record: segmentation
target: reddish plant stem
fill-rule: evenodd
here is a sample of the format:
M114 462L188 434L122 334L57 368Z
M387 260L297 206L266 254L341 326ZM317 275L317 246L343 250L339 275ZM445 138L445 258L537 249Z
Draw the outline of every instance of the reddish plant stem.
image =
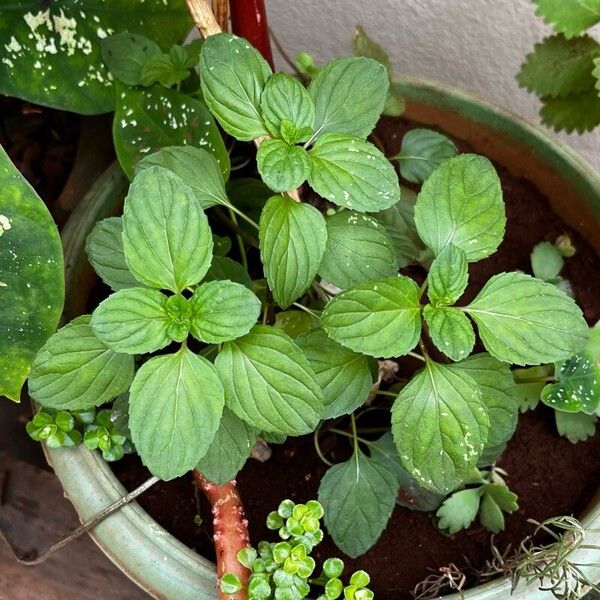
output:
M247 39L262 55L273 69L274 64L268 29L267 15L264 3L264 0L230 0L230 6L231 20L233 33Z
M212 508L214 534L217 568L218 583L224 574L233 573L238 576L243 586L242 590L234 594L224 594L218 585L219 600L247 600L247 588L250 571L238 562L237 555L240 550L249 546L248 522L245 517L242 501L236 487L236 482L232 481L222 486L218 486L207 481L199 471L194 470L193 474L196 484L204 493Z

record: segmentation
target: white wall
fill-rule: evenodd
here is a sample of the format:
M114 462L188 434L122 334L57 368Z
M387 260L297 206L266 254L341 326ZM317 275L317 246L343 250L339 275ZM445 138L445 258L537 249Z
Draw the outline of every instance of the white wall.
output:
M349 53L351 36L356 24L361 24L370 36L376 39L391 55L396 73L431 79L450 84L475 93L502 107L510 109L537 123L539 103L536 97L517 87L515 76L525 56L550 29L535 15L532 0L266 0L270 25L291 57L300 51L310 51L321 63L335 56ZM600 129L584 135L551 134L564 140L600 170ZM280 59L277 67L286 68Z

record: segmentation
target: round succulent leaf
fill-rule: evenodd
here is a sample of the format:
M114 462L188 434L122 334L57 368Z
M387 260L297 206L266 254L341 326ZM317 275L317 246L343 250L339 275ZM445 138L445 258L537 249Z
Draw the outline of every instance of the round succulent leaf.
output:
M286 308L309 288L316 275L325 250L327 232L324 219L320 212L309 204L296 202L288 196L274 196L269 199L262 212L259 224L259 241L261 258L266 278L275 300L280 307Z
M135 175L144 170L156 166L165 168L171 171L190 187L203 209L216 205L228 205L229 201L225 189L225 183L220 165L214 155L202 148L187 145L185 146L171 146L165 147L145 157L135 165Z
M90 325L91 315L87 315L77 318L56 332L41 349L34 360L28 383L30 396L44 407L62 410L82 410L101 405L126 392L133 378L134 370L133 357L125 354L118 354L104 344L94 333Z
M123 245L126 262L131 273L141 282L151 287L179 292L201 280L209 268L212 257L213 240L207 218L192 191L181 179L165 168L154 167L141 171L136 177L125 200L123 216Z
M207 37L203 44L200 59L201 83L203 98L225 131L239 140L250 141L269 134L261 116L260 99L266 83L271 75L270 67L257 50L252 47L246 40L227 33L221 33Z
M436 306L453 305L460 297L468 285L468 263L466 253L450 242L439 253L432 262L427 278L428 286L428 296L431 302Z
M323 395L315 380L314 374L307 359L297 345L283 332L272 327L257 325L247 335L234 341L226 342L216 359L215 364L224 386L227 406L242 419L256 428L271 432L295 435L305 434L314 431L323 413Z
M478 515L482 494L480 488L470 488L453 493L447 498L437 510L436 515L439 519L438 526L441 529L452 535L463 529L468 528L473 522Z
M133 443L143 463L153 474L164 480L169 480L182 475L193 469L208 450L218 429L224 405L223 387L215 369L209 361L183 347L178 353L154 357L144 363L137 373L131 386L129 405L129 424Z
M423 308L423 317L427 323L429 336L437 348L453 361L460 361L469 355L473 349L475 342L475 335L472 323L468 318L459 308L443 306L439 307L429 304Z
M191 334L199 340L208 343L219 343L232 340L243 336L249 332L255 324L260 314L261 304L255 294L242 284L226 280L205 282L196 289L190 301L191 307Z
M313 128L315 116L315 109L313 101L305 87L295 78L285 72L277 72L268 79L260 99L261 112L264 123L271 134L276 137L280 136L282 121L289 121L297 128Z
M548 242L541 242L534 247L531 256L531 265L534 276L545 281L555 280L559 275L564 265L564 258L556 246Z
M202 147L213 155L219 164L224 177L228 178L230 166L229 156L218 128L208 108L202 101L180 92L157 85L147 88L132 88L116 82L116 107L113 125L113 139L119 163L129 178L132 179L135 165L146 156L156 152L162 148L183 146Z
M476 465L485 445L490 425L490 418L480 390L474 379L466 373L456 373L453 368L428 360L425 367L399 393L392 408L392 432L402 464L424 488L443 494L457 488Z
M257 154L257 166L263 182L276 192L282 192L299 187L308 177L310 170L310 162L307 152L300 146L291 145L280 139L267 139L260 144Z
M522 273L499 273L490 279L471 303L463 309L477 323L481 340L490 354L499 360L520 365L534 365L567 359L582 350L588 338L588 328L580 309L572 299L552 285Z
M322 315L321 325L332 339L352 350L375 357L389 358L403 355L414 348L418 341L421 331L419 288L409 277L399 276L358 285L343 292L328 303Z
M418 196L414 211L417 230L424 243L437 255L444 249L447 244L452 243L466 253L468 262L480 260L495 252L503 238L506 220L500 180L492 164L487 158L472 154L463 154L445 161L438 167L424 183Z
M129 86L136 86L142 84L142 71L145 65L150 58L161 53L161 48L153 41L144 36L125 32L121 32L101 40L101 50L102 58L114 78Z
M324 255L318 272L320 276L340 289L344 289L360 283L393 276L398 273L399 265L393 241L384 228L372 216L346 210L342 210L326 218L327 238Z
M437 168L446 160L453 157L457 154L457 148L448 137L433 130L416 128L409 131L403 136L400 152L397 157L399 163L400 173L403 178L413 183L422 184L431 174Z
M329 338L322 329L314 329L296 338L296 343L306 356L315 375L315 380L322 390L325 406L322 418L326 419L338 417L352 412L364 404L368 397L373 385L373 380L369 358L346 348Z
M568 39L580 34L600 21L600 3L596 0L575 0L572 2L566 3L561 0L533 0L537 7L536 14L544 19L544 21L553 27L556 32L563 33Z
M168 334L169 318L165 308L167 297L159 291L139 287L120 290L111 295L106 299L94 310L91 320L91 326L94 333L105 345L117 352L122 352L128 354L142 354L156 351L166 346L171 340Z
M389 208L400 200L400 188L395 170L385 156L373 145L357 137L334 133L330 133L322 136L308 153L311 165L308 181L313 190L327 200L339 206L362 212L373 212Z
M389 86L389 81L386 69L376 61L366 57L342 57L329 62L311 81L308 91L313 100L315 107L314 136L318 137L330 132L341 134L348 134L362 138L366 138L374 128L383 110Z

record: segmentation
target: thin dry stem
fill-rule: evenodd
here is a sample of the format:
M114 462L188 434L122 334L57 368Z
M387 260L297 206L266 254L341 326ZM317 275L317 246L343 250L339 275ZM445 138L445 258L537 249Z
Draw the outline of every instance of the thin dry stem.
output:
M229 0L212 0L212 9L216 20L221 30L225 31L229 31L229 20L230 16L229 9Z
M209 4L208 0L186 0L188 8L196 26L200 33L204 38L222 32L222 30Z

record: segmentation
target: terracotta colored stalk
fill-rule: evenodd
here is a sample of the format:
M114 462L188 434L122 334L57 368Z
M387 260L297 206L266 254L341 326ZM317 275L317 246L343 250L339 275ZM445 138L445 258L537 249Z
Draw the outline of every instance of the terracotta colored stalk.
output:
M267 17L264 0L230 0L230 8L232 27L233 33L247 39L262 55L273 68L274 64L269 35Z
M235 480L222 486L218 486L207 481L200 472L194 469L193 474L196 483L206 496L212 508L218 583L224 574L233 573L238 576L243 586L242 590L234 594L224 594L218 586L219 600L247 600L247 586L250 573L248 569L242 566L237 559L237 555L240 550L249 546L248 522L245 517L242 501L237 490Z

